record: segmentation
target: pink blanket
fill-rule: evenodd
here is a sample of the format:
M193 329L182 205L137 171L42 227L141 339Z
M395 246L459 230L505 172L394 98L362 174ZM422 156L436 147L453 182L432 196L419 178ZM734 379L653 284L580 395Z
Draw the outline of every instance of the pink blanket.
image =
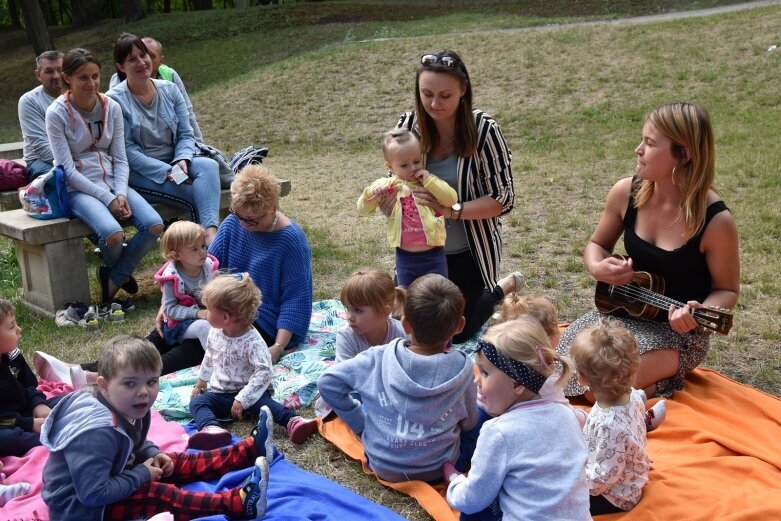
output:
M49 521L48 509L41 498L42 482L42 474L49 452L45 447L36 447L20 458L12 457L2 458L5 473L7 477L5 483L27 482L31 484L31 492L26 495L13 499L0 509L0 519L18 521ZM186 436L183 428L179 423L165 421L159 413L153 410L151 424L148 437L154 442L165 452L180 452L186 450L187 446ZM72 390L68 385L51 383L42 381L38 387L49 397L59 395Z

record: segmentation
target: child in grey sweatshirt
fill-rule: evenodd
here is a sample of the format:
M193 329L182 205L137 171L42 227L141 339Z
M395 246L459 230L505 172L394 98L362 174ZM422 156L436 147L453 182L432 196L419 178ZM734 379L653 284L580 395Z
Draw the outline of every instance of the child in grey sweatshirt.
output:
M395 482L412 480L441 481L443 463L454 463L459 455L461 430L473 428L477 419L473 364L467 356L457 351L446 352L451 340L464 326L464 299L457 287L441 275L430 274L416 280L408 289L402 322L412 340L397 339L383 346L374 347L330 368L318 379L318 388L322 397L362 440L370 468L382 479ZM349 395L355 391L360 394L364 405Z

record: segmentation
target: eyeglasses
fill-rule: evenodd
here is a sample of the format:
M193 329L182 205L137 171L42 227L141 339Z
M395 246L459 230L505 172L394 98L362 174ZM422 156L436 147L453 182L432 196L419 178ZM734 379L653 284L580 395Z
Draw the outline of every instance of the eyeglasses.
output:
M460 66L460 60L452 56L447 55L433 54L426 54L421 57L421 65L424 67L430 67L438 63L440 63L446 67L450 68L454 68Z
M233 208L230 208L229 211L230 214L235 216L239 221L244 223L248 226L257 226L259 223L259 221L252 219L245 218L236 213Z

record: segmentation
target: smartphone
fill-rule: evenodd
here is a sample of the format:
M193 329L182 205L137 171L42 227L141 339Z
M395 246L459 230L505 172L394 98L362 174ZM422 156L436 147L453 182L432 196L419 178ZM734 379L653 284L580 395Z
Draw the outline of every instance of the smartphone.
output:
M174 182L178 185L182 183L187 180L188 180L188 176L177 163L173 167L171 171L171 176Z

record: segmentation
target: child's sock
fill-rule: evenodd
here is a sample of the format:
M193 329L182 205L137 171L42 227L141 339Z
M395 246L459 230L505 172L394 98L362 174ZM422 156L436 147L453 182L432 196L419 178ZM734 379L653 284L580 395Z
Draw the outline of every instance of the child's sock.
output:
M666 400L660 400L645 413L645 420L647 432L650 432L659 427L666 417Z
M0 485L0 507L4 507L7 502L16 497L29 493L31 486L29 483L22 482L8 485Z
M253 472L244 484L239 492L242 500L243 510L243 517L247 519L259 519L263 517L265 513L267 504L267 493L269 474L269 464L265 457L261 456L256 459Z

